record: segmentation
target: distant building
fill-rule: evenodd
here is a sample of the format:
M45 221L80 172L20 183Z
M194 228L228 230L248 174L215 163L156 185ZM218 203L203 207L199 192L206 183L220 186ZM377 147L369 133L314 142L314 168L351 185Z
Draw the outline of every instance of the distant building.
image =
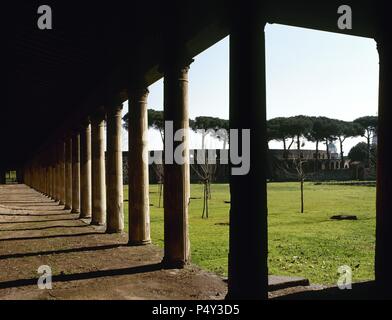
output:
M286 159L291 159L291 160L300 158L303 159L308 159L308 160L317 158L316 150L306 149L291 149L287 151L286 150L287 155ZM280 149L270 149L269 151L272 155L278 159L284 159L284 150ZM339 155L337 152L336 147L334 144L332 151L330 148L330 159L333 160L339 159ZM328 160L328 155L326 151L327 150L319 150L318 153L318 159Z

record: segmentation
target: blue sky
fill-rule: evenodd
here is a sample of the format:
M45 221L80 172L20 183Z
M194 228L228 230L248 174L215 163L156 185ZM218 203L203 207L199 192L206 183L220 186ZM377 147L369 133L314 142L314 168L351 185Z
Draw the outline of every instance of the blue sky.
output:
M267 119L281 116L291 116L301 114L312 116L325 116L349 121L361 116L377 114L378 94L378 55L375 41L371 39L274 24L268 24L265 29L266 39ZM189 78L190 117L202 116L214 116L228 119L229 113L229 38L226 38L196 57L190 69ZM149 108L163 110L163 79L150 86ZM149 130L150 150L162 148L159 134ZM201 147L201 140L198 135L191 133L190 140L191 148ZM362 139L347 140L344 150L346 154L352 146ZM206 141L207 147L220 147L220 143L211 138ZM281 148L281 143L271 142L270 148ZM126 131L124 133L124 148L127 144ZM305 148L313 148L312 143L306 143ZM124 104L124 114L128 109L128 104Z

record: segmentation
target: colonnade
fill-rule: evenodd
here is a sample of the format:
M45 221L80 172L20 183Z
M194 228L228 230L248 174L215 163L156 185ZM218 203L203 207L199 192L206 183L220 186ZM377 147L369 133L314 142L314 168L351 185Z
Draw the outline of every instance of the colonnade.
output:
M255 15L259 8L252 10L239 5L238 10L233 9L230 34L230 129L250 129L250 171L245 175L231 175L230 180L231 203L228 294L228 298L267 298L268 291L267 200L266 178L267 144L266 116L265 49L264 24L259 23L263 18ZM121 102L117 101L100 107L31 160L24 168L24 178L26 184L43 193L74 213L80 213L80 218L91 218L91 224L105 225L108 233L122 232L124 228L121 140ZM387 293L391 292L392 278L392 256L389 251L392 240L392 185L391 180L392 174L388 154L391 149L392 131L387 119L392 119L391 108L392 99L390 87L392 83L390 68L391 47L386 37L377 38L380 61L378 152L376 262L376 282ZM148 88L142 81L137 81L128 88L129 110L129 245L142 245L150 243L149 186L147 155L147 110ZM179 145L183 145L185 163L164 164L164 253L163 264L168 267L183 267L190 261L190 245L188 231L188 215L190 196L189 157L189 142L186 134L180 142L165 135L165 156ZM184 55L185 50L179 50L162 68L164 79L164 121L172 121L174 130L182 129L187 130L189 125L188 106L188 71L192 59ZM107 151L105 160L104 143L104 130L105 120L107 125ZM168 149L169 143L174 147Z
M25 183L54 200L66 210L79 214L80 219L88 219L92 225L106 226L106 233L121 233L124 229L123 161L122 156L122 101L115 98L97 108L72 128L35 156L24 168ZM145 245L151 243L148 158L148 124L147 111L148 85L133 84L128 88L129 112L129 150L128 154L129 208L129 245ZM165 232L165 245L163 267L183 267L188 264L190 256L188 228L188 212L190 196L190 176L189 159L182 164L173 163L165 165L165 186L164 190L165 206L164 210ZM189 65L174 61L165 65L165 121L172 121L174 130L189 129L188 104L188 73ZM169 144L175 142L172 149L173 155L176 146L182 143L185 151L185 159L189 158L189 146L188 135L181 142L165 141Z

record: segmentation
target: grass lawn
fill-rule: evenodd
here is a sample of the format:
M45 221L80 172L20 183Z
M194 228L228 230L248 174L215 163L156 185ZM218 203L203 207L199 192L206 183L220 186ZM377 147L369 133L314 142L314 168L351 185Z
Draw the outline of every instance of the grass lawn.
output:
M353 269L353 282L374 278L375 214L375 188L367 186L325 185L315 185L309 182L305 184L305 214L299 213L299 183L268 183L269 230L269 273L277 275L293 275L307 277L312 283L335 284L338 278L337 268L342 265L348 265ZM229 201L229 186L225 184L212 184L212 198L210 205L209 219L202 219L202 185L191 185L191 196L197 198L191 200L189 220L192 262L206 269L223 275L227 274L229 205L223 201ZM158 185L150 185L151 231L153 243L163 247L163 208L158 208ZM356 214L358 221L337 221L328 219L335 214ZM125 205L126 228L128 223L127 219L128 201ZM129 187L125 186L125 197L127 200Z

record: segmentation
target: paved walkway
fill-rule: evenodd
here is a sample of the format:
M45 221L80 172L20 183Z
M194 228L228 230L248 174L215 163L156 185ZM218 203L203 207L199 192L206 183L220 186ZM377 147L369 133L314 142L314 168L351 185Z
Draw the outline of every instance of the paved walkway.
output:
M226 293L226 284L217 276L204 271L194 265L182 270L162 270L160 264L163 250L153 245L134 247L127 246L127 234L111 235L105 234L103 228L90 226L88 220L82 220L45 196L24 185L1 185L0 190L0 299L223 299ZM37 281L40 275L36 271L40 265L49 265L53 273L53 290L38 290Z

